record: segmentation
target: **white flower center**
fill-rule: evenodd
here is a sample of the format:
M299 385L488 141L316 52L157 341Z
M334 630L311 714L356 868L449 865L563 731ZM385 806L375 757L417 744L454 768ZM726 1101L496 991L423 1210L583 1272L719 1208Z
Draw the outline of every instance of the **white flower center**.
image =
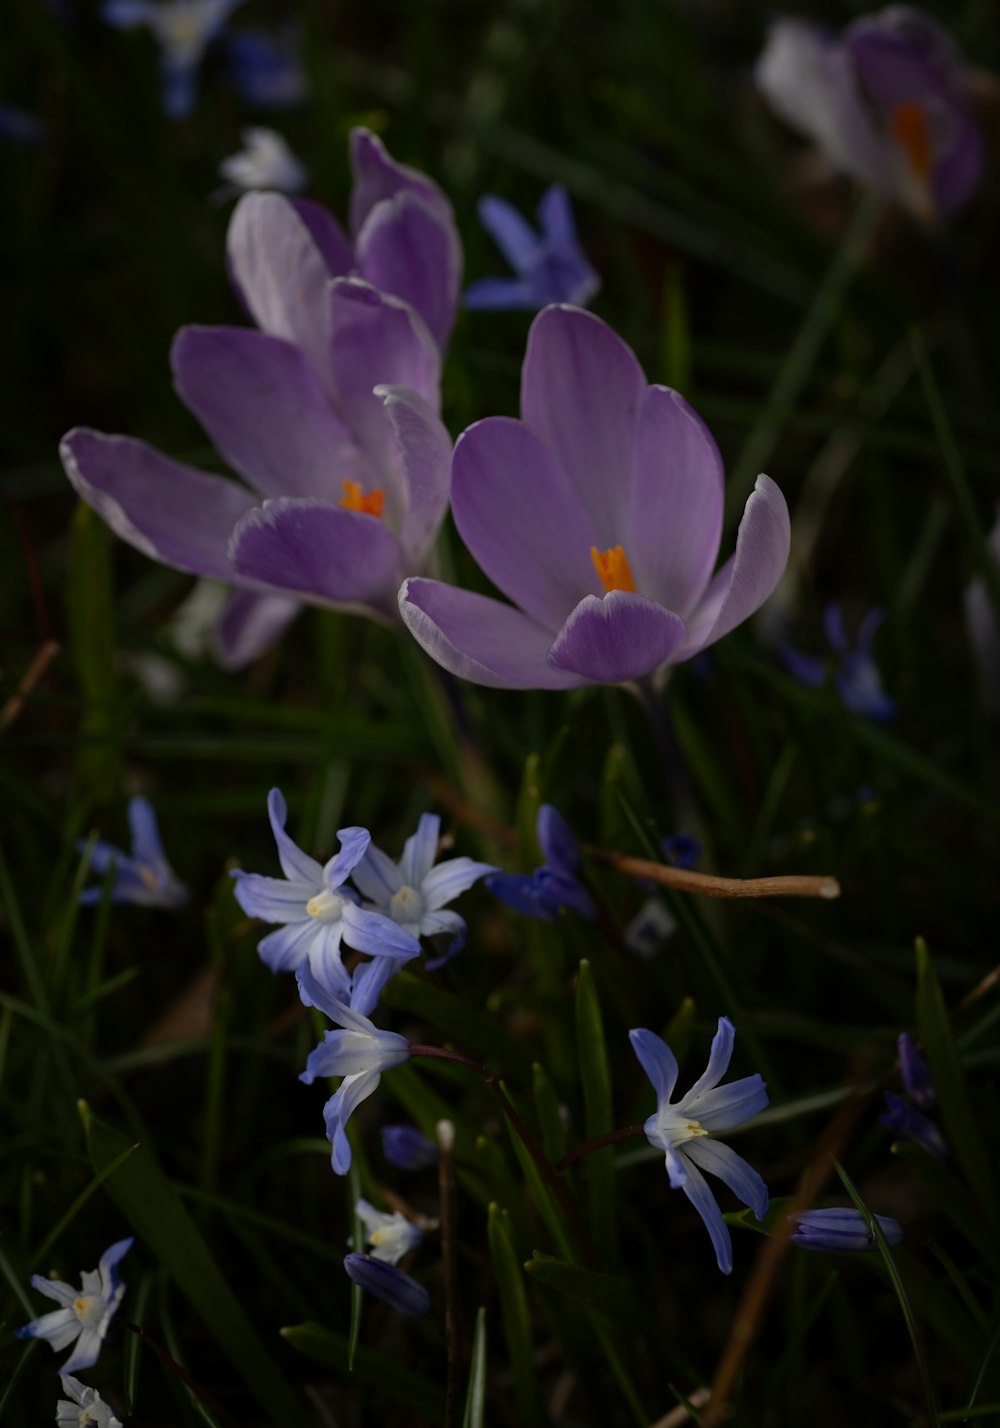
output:
M329 889L324 889L322 892L310 898L306 905L306 911L311 917L324 921L337 921L342 917L343 899Z
M694 1138L711 1134L699 1122L667 1106L657 1116L656 1132L665 1149L668 1144L675 1148Z
M103 1302L98 1296L80 1295L73 1302L73 1309L82 1327L93 1327L101 1318L103 1311Z
M419 923L424 913L424 900L422 895L419 891L408 885L404 885L394 893L390 902L389 912L394 921L402 924Z

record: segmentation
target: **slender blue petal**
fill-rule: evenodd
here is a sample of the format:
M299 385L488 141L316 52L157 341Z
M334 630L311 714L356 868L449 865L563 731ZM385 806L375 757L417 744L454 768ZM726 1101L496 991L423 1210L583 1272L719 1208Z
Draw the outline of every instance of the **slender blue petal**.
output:
M870 1251L876 1248L876 1243L860 1211L853 1207L804 1210L789 1217L796 1227L790 1238L796 1245L809 1250L837 1253ZM903 1230L899 1222L889 1217L874 1216L888 1243L894 1247L903 1241Z
M751 1208L759 1222L763 1220L768 1210L769 1194L765 1183L759 1173L755 1170L729 1146L707 1136L693 1139L685 1144L683 1149L686 1156L702 1169L722 1180L741 1202Z
M714 1249L719 1270L726 1275L732 1272L732 1243L730 1233L709 1186L696 1166L688 1160L688 1174L682 1188L706 1226Z
M687 1092L680 1105L685 1108L699 1096L715 1087L728 1070L734 1048L735 1030L730 1020L725 1017L719 1017L717 1031L712 1042L708 1064L705 1071Z
M401 1124L383 1126L381 1133L382 1150L387 1161L396 1168L408 1171L425 1169L437 1164L439 1156L438 1146L414 1126Z
M536 837L546 863L555 869L570 874L577 874L582 866L582 855L579 842L569 825L554 806L546 803L539 807L536 822Z
M880 1123L888 1129L896 1140L915 1143L936 1159L945 1159L948 1153L947 1142L938 1127L918 1108L891 1092L883 1092L887 1110L879 1117Z
M689 1093L682 1101L684 1111L698 1121L705 1129L713 1132L730 1128L742 1124L765 1109L768 1103L766 1086L759 1074L755 1074L706 1091L695 1097Z
M413 1316L424 1314L430 1309L430 1297L426 1289L397 1267L367 1254L351 1253L345 1257L344 1266L350 1278L368 1292L383 1300L402 1313Z
M658 1098L669 1100L673 1093L678 1075L678 1064L672 1052L662 1038L646 1028L637 1028L629 1031L629 1039L642 1068L654 1087Z

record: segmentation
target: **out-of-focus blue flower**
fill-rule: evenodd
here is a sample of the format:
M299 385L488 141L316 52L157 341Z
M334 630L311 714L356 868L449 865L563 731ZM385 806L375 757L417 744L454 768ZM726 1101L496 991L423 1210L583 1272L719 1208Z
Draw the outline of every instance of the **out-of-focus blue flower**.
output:
M760 1175L731 1148L714 1139L715 1132L740 1125L765 1108L768 1102L765 1084L759 1073L718 1087L731 1059L736 1032L728 1018L720 1017L705 1072L677 1104L671 1101L678 1074L677 1060L663 1039L644 1027L629 1032L630 1043L657 1093L657 1111L645 1121L643 1129L651 1145L664 1152L670 1186L682 1189L703 1220L712 1241L719 1269L728 1275L732 1269L732 1246L730 1232L702 1172L706 1171L720 1178L760 1221L767 1215L769 1192Z
M60 1377L63 1393L69 1396L57 1402L57 1428L80 1428L84 1425L91 1425L95 1428L122 1428L121 1422L95 1389L85 1385L75 1378L64 1373Z
M702 849L699 840L689 834L682 832L663 838L660 843L660 848L666 862L671 866L681 869L693 869L701 857Z
M628 949L643 959L649 959L659 952L676 929L676 920L657 895L652 896L626 926L623 932L623 939Z
M569 826L552 804L543 804L539 809L536 822L536 838L545 860L542 866L530 874L496 874L487 878L485 885L496 896L522 914L541 920L554 920L564 908L570 908L592 921L596 914L593 900L578 876L584 865L579 843Z
M109 895L112 902L178 909L188 901L188 889L179 881L168 863L160 837L155 813L149 801L142 797L133 797L128 804L128 817L132 838L130 855L106 841L89 842L82 840L77 842L77 850L88 855L90 871L102 877L113 863L115 873ZM100 903L104 895L103 885L83 888L79 896L80 904L91 905Z
M437 1163L439 1156L438 1148L430 1139L415 1127L405 1124L385 1125L381 1132L382 1151L387 1161L398 1170L415 1171L428 1168Z
M936 1093L931 1073L913 1038L907 1032L901 1032L897 1038L897 1051L902 1082L907 1095L922 1110L932 1109L936 1103Z
M372 1247L371 1254L372 1258L394 1265L422 1242L423 1235L419 1227L398 1212L390 1213L380 1212L363 1198L356 1201L355 1212L366 1228L366 1242Z
M447 909L448 904L484 876L499 871L493 866L462 857L447 860L435 866L441 819L434 814L422 814L416 832L405 841L402 859L398 864L371 843L352 873L354 883L373 908L388 916L414 938L448 933L452 939L444 955L427 963L431 971L462 949L465 941L466 923L461 916Z
M824 630L834 655L833 679L844 706L853 712L880 722L888 722L896 716L896 704L884 690L873 652L874 639L884 619L884 611L875 608L863 618L853 649L847 638L839 605L829 604L824 615ZM830 670L830 663L822 658L804 654L785 644L780 651L782 660L794 677L813 688L823 684Z
M947 1142L935 1124L921 1111L907 1101L891 1092L883 1092L887 1110L879 1117L880 1123L888 1129L896 1140L916 1143L935 1159L944 1159L948 1153Z
M385 1301L398 1311L407 1315L416 1316L427 1312L430 1306L430 1297L426 1289L397 1267L367 1254L352 1253L345 1256L344 1267L350 1278L368 1292Z
M82 1272L82 1286L78 1289L61 1281L34 1274L29 1281L35 1290L58 1303L61 1307L16 1330L19 1339L40 1338L48 1340L56 1353L75 1342L77 1347L61 1367L61 1373L70 1374L89 1367L96 1362L111 1320L126 1292L116 1266L133 1244L133 1237L114 1243L102 1256L96 1270Z
M248 127L241 131L244 149L222 161L219 167L220 174L231 183L233 193L260 189L287 192L297 192L304 188L308 179L307 171L291 150L282 135L271 129L262 127Z
M225 49L230 84L240 97L250 105L263 108L289 108L301 103L308 93L308 79L299 54L299 34L296 26L287 26L277 35L257 29L235 31L226 38Z
M537 213L540 233L536 233L515 208L499 197L486 194L478 203L479 218L515 271L516 277L487 278L471 284L463 298L466 309L514 309L535 311L549 303L568 303L584 306L600 287L600 279L580 248L568 196L562 185L552 185L542 194Z
M283 926L264 937L257 947L262 960L275 972L294 970L307 960L314 974L342 1000L350 997L350 979L342 962L341 943L378 958L408 959L420 953L420 943L390 918L361 907L356 893L344 884L367 851L371 835L359 826L338 830L341 849L324 866L300 850L285 830L287 807L281 792L275 788L268 795L268 813L285 879L279 879L233 870L235 897L246 913Z
M26 111L10 104L0 104L0 142L19 146L34 147L41 144L45 138L45 126L40 119Z
M351 1150L345 1128L350 1116L360 1103L378 1088L382 1071L399 1066L409 1059L410 1049L406 1039L395 1033L378 1030L368 1018L332 995L304 963L297 972L300 995L304 1005L317 1007L340 1029L327 1032L323 1043L310 1054L300 1080L309 1085L316 1077L343 1076L343 1081L324 1107L326 1130L332 1145L332 1165L336 1174L346 1174L351 1164Z
M195 104L197 72L205 53L232 13L244 0L105 0L101 13L105 22L117 28L130 29L145 26L151 31L159 47L163 106L170 119L181 119L189 116Z
M836 1253L866 1251L876 1248L876 1243L861 1212L855 1208L823 1208L801 1211L789 1217L797 1227L790 1237L796 1245L811 1250ZM889 1217L875 1216L888 1244L895 1246L902 1242L903 1232L900 1223Z

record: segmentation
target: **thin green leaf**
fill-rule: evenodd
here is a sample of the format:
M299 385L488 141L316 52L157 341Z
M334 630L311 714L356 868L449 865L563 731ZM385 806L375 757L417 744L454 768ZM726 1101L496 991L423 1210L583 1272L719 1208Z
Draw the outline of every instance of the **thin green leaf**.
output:
M363 1251L365 1240L365 1227L357 1211L357 1205L362 1193L360 1169L356 1155L352 1160L348 1177L348 1182L352 1223L352 1248L358 1252ZM360 1285L351 1280L351 1301L347 1361L348 1372L353 1372L360 1339L364 1292Z
M138 1148L138 1142L128 1146L109 1163L96 1174L49 1233L32 1257L32 1263L43 1264L63 1233L96 1190L112 1176L115 1172Z
M131 1415L134 1411L137 1398L142 1345L142 1340L137 1334L129 1333L126 1337L123 1354L124 1366L123 1389L127 1414ZM141 1279L135 1293L130 1313L130 1320L141 1327L145 1325L149 1302L156 1280L156 1272L148 1271Z
M494 1203L490 1207L488 1221L488 1238L500 1300L505 1339L513 1381L514 1394L520 1428L537 1428L544 1420L535 1365L531 1323L523 1279L523 1270L510 1237L505 1213Z
M468 1389L463 1415L462 1428L484 1428L487 1374L486 1308L482 1305L477 1312L472 1347Z
M352 1372L348 1367L348 1341L346 1336L311 1322L280 1329L281 1336L297 1351L344 1376L351 1372L354 1381L377 1389L404 1406L415 1416L425 1417L435 1423L445 1423L445 1394L439 1387L406 1367L395 1357L389 1358L360 1344Z
M533 1066L533 1083L535 1107L541 1132L542 1147L549 1161L557 1162L566 1152L566 1130L557 1093L544 1067L536 1062Z
M630 1285L623 1278L592 1271L534 1250L532 1259L523 1266L529 1275L547 1285L579 1300L591 1308L613 1320L631 1316L635 1308L635 1302Z
M21 1376L37 1349L40 1341L33 1338L25 1347L7 1380L0 1395L0 1420L3 1419L5 1411L11 1404L16 1386Z
M585 959L579 965L575 1008L578 1067L584 1102L586 1136L589 1140L603 1135L614 1128L610 1069L599 997L589 962ZM589 1183L592 1233L605 1261L612 1264L616 1257L616 1183L613 1148L609 1146L593 1153L587 1158L586 1167Z
M382 998L383 1003L393 1008L424 1019L459 1046L467 1049L479 1059L495 1063L507 1074L514 1074L525 1081L530 1079L532 1062L530 1052L523 1043L510 1035L498 1020L472 1006L468 1001L434 986L410 973L400 971L387 985Z

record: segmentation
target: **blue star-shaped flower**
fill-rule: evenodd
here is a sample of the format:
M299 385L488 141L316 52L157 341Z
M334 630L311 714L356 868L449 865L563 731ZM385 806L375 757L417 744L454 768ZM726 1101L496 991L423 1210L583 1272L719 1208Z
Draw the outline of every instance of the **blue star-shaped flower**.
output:
M541 233L536 233L518 211L503 199L486 194L478 203L479 218L515 272L516 276L487 278L472 284L464 294L464 305L470 309L513 309L535 311L553 302L585 306L598 290L601 281L580 248L567 192L561 185L551 185L543 194L536 212Z

